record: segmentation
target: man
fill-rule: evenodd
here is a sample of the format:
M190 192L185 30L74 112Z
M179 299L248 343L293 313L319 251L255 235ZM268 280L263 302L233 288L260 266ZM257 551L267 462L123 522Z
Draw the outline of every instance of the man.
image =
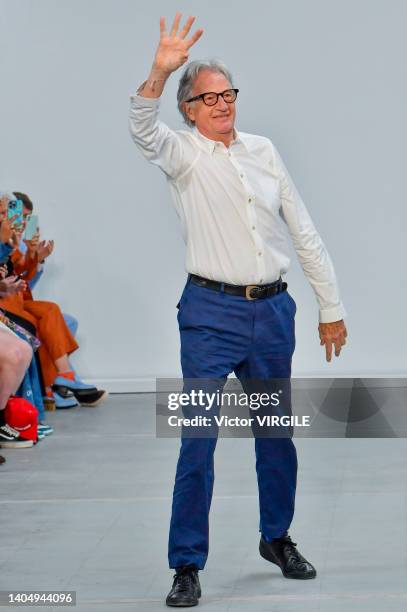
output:
M181 365L185 381L208 378L223 382L233 370L246 389L249 380L289 379L295 342L294 329L295 304L281 280L289 265L284 227L286 222L303 269L316 294L320 311L319 331L321 344L325 346L327 361L331 360L333 346L338 357L346 337L343 309L331 260L275 147L269 139L237 131L234 127L237 93L228 70L220 62L192 62L185 68L178 87L178 108L192 131L173 131L158 119L159 100L169 75L187 61L190 47L202 36L203 29L186 39L195 18L190 17L179 33L181 14L177 13L171 31L166 31L164 17L160 21L160 40L149 77L131 98L130 129L133 139L147 159L162 169L167 177L176 209L181 221L187 247L186 266L189 277L179 304L178 320L181 338ZM168 555L170 567L177 569L166 603L170 606L196 606L201 593L197 571L204 568L208 552L208 519L214 480L213 457L217 438L182 436L174 489ZM290 435L282 438L257 437L255 443L260 509L260 555L280 567L285 577L303 579L316 577L315 568L301 556L288 533L294 510L297 467L296 451Z

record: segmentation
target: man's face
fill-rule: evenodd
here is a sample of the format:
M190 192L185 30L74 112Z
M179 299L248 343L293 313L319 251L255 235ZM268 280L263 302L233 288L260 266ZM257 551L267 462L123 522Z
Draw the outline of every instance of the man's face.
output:
M4 198L0 199L0 223L7 218L8 206L9 199L6 197L2 197Z
M194 121L197 128L203 135L212 140L221 140L220 136L233 133L236 112L235 103L227 104L220 95L217 102L214 106L206 106L202 99L189 104L185 103L185 108L189 118ZM209 92L213 92L220 93L232 87L230 83L222 73L216 72L209 70L201 70L196 78L193 89L193 96Z

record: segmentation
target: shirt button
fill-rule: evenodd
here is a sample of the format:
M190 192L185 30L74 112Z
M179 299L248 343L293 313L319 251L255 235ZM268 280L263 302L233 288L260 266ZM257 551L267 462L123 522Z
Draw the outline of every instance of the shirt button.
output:
M248 198L248 202L251 203L252 202L252 198Z
M260 282L259 280L260 283L263 282L263 278L260 278Z
M260 250L258 253L258 256L261 256L262 254L262 253Z
M240 173L240 177L243 178L244 176L244 174L242 173Z
M252 230L255 230L256 229L255 226L252 226Z

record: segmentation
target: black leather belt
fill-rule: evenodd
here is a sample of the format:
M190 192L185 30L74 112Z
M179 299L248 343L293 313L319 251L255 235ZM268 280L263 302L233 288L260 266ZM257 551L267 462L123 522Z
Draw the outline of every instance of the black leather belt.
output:
M287 283L282 281L281 277L275 282L265 285L253 285L241 286L223 283L216 281L204 278L194 274L189 274L190 282L196 285L217 291L221 291L223 286L224 292L231 295L242 296L249 300L261 299L275 295L287 289Z

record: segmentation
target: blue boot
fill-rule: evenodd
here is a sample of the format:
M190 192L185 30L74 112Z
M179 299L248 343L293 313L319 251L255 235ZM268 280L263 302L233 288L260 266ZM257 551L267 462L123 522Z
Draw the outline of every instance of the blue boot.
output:
M80 404L84 406L96 406L108 397L108 392L104 390L99 390L94 386L86 384L75 375L75 381L59 375L55 380L52 389L56 393L64 395L67 393L72 393Z

